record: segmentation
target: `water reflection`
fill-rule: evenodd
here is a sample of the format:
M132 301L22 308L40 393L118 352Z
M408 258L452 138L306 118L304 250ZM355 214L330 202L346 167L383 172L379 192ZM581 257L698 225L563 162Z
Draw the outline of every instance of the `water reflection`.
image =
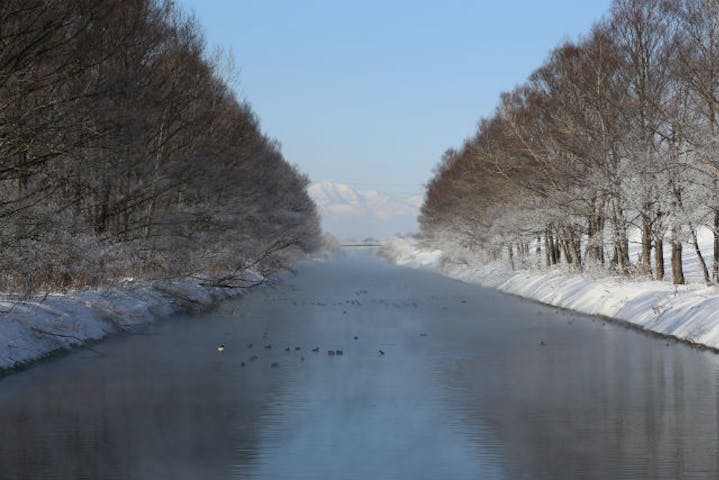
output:
M624 479L649 478L715 478L719 470L718 451L717 356L694 350L616 327L585 319L573 323L570 330L552 318L550 309L520 302L511 307L516 313L504 319L503 330L520 329L511 342L498 342L495 335L482 336L473 354L443 365L437 376L451 385L451 394L446 396L449 409L462 415L464 431L472 444L482 447L486 435L474 439L474 423L488 426L502 448L506 478L601 478ZM536 310L542 311L547 323L541 320L534 326L523 325L524 319ZM545 346L535 342L539 338L547 338Z
M173 319L153 326L143 335L117 338L98 347L106 357L83 351L0 380L0 479L87 479L368 478L714 478L719 472L718 357L590 319L571 315L429 274L389 266L359 255L327 262L307 265L282 288L263 290L202 317ZM327 356L327 349L343 349L343 356ZM227 348L221 355L215 347L222 342Z

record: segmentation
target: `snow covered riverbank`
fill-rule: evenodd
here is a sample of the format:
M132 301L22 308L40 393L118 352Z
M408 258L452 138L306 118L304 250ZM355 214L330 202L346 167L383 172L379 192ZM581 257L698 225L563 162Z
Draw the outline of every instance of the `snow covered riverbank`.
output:
M104 288L73 291L63 294L50 294L46 297L25 301L0 299L0 374L5 370L21 367L31 362L62 351L97 341L109 335L132 330L133 328L176 313L206 310L217 302L246 292L246 288L228 288L203 286L200 279L182 279L169 281L145 282L126 281L121 285Z
M547 271L535 270L509 271L504 264L485 265L481 264L453 263L445 258L440 250L430 251L419 249L412 240L391 239L382 247L382 255L396 264L433 270L455 279L478 284L552 305L588 314L604 316L628 323L639 328L719 350L719 288L706 286L700 283L692 283L675 287L669 282L632 280L621 277L593 277L588 274L571 274L558 269ZM692 258L686 258L688 264Z

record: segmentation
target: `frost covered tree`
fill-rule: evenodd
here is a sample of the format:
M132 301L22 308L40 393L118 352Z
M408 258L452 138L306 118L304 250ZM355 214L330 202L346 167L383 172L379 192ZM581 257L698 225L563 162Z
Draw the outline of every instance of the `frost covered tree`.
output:
M697 172L702 173L700 182L707 194L706 207L711 210L709 225L714 235L713 250L712 279L717 282L719 269L719 205L716 200L719 190L719 158L716 151L719 146L719 79L719 4L716 0L676 0L666 4L667 13L676 19L678 26L678 34L675 40L677 51L682 53L676 55L672 63L675 80L683 85L691 94L691 108L699 118L692 130L688 132L688 139L695 154L695 165Z
M682 245L689 242L707 282L717 279L719 268L719 169L716 157L719 98L719 8L717 0L615 0L608 15L578 42L566 42L552 51L546 60L524 83L501 96L495 115L480 122L476 134L465 141L460 149L448 151L429 185L420 217L422 241L439 246L450 244L456 256L464 250L512 262L527 257L531 245L548 267L562 262L574 269L596 268L665 279L665 242L671 243L672 281L683 284ZM699 247L698 230L704 224L714 231L714 262L710 271ZM639 255L629 258L630 238L639 238Z
M0 3L0 241L4 254L0 262L0 288L30 292L38 288L68 287L108 281L124 276L185 275L200 272L223 276L250 264L269 272L290 255L314 250L321 240L316 208L306 192L308 179L285 161L277 142L265 136L249 104L237 98L227 83L222 67L205 53L205 41L196 23L168 0L8 0Z

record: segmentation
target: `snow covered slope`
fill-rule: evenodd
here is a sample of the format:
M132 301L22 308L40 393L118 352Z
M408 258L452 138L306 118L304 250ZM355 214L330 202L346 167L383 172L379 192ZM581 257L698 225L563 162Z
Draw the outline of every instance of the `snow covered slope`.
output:
M593 277L588 274L574 274L564 271L560 268L548 270L509 271L505 264L453 263L445 258L440 250L421 250L412 240L390 239L381 249L384 257L400 265L430 269L457 279L478 284L542 302L584 313L604 316L628 323L639 328L719 350L719 288L714 286L708 287L699 282L677 286L665 281L640 281L614 276ZM685 255L685 269L692 273L687 278L696 276L693 255Z
M130 331L134 328L172 314L209 308L217 301L247 292L243 288L204 287L199 279L189 279L148 283L129 281L119 286L70 292L66 294L51 294L46 297L28 301L22 301L0 298L0 376L4 370L23 366L31 362L58 352L81 346L119 332ZM247 272L250 280L254 279L252 272Z
M398 233L416 232L416 220L422 200L421 196L414 196L407 198L397 198L387 194L373 190L367 191L359 191L345 184L328 182L314 183L308 189L309 194L319 208L325 230L342 239L355 239L360 240L368 237L385 238Z

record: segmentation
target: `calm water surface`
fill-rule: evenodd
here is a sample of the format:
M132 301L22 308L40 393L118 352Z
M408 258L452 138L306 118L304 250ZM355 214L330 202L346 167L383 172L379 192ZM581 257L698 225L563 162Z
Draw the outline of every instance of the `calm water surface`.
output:
M279 287L257 291L243 299L228 302L212 313L157 322L140 334L112 339L96 347L101 354L83 350L0 380L0 479L208 479L277 478L578 479L699 479L719 477L719 357L587 317L564 312L431 274L384 264L367 254L353 254L324 262L307 264ZM343 356L328 356L328 350L343 349ZM223 354L215 349L221 342L227 347Z

